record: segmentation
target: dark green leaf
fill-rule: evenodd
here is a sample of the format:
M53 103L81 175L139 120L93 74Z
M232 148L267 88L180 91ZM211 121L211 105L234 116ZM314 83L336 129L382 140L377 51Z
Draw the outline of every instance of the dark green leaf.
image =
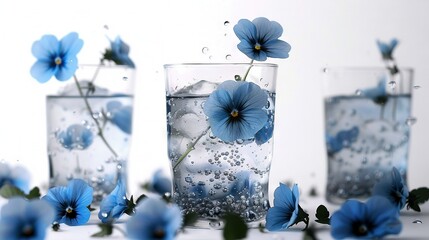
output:
M127 198L127 209L123 212L130 216L134 214L135 209L136 205L134 202L133 195L132 195L129 200Z
M233 213L227 213L223 218L225 222L225 225L223 231L223 236L225 240L245 239L247 235L248 227L246 223L242 217L237 214Z
M34 188L30 190L29 194L26 195L26 198L30 200L31 199L40 199L41 194L40 193L40 189L38 187L34 187Z
M96 208L92 208L91 205L89 205L87 206L88 210L92 211L91 212L96 210Z
M422 204L429 200L429 188L425 187L420 187L420 188L410 191L407 201L408 203L407 207L419 212L421 211L419 205L420 204Z
M110 236L112 234L113 230L113 225L110 223L106 224L103 223L99 224L98 224L100 231L90 236L93 237L101 237Z
M323 205L319 205L317 209L315 215L317 219L315 221L322 224L330 224L330 217L329 219L330 214L326 207Z
M9 184L6 184L2 186L0 190L0 196L7 199L14 197L26 197L25 193L20 189L14 186Z
M307 228L304 233L303 240L317 240L316 234L316 230L313 226L309 225L311 226Z
M199 216L198 215L197 213L193 212L189 213L187 213L184 217L183 221L183 225L184 227L187 226L191 226L197 221Z
M143 194L139 196L136 201L136 204L140 203L140 201L148 197L144 194Z
M298 215L294 223L295 224L297 225L299 222L304 222L306 225L303 230L303 231L307 229L309 222L309 215L300 207L302 206L298 206L299 208Z

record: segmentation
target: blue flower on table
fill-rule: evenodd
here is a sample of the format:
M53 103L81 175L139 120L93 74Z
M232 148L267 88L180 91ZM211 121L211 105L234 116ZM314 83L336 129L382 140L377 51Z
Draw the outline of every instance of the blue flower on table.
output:
M123 180L118 180L117 184L113 191L101 201L100 205L100 209L98 214L98 218L104 223L112 222L112 221L121 217L123 213L127 210L128 206L128 201L126 197L126 187Z
M356 141L358 136L359 136L359 128L355 126L347 130L342 130L338 132L335 136L327 135L326 138L326 142L328 154L333 154L340 151L342 149L348 147L354 142Z
M66 131L63 131L57 134L57 138L61 145L65 148L71 150L75 149L82 150L86 149L87 148L92 144L93 140L93 134L91 130L86 126L81 124L74 124L70 126L69 126Z
M248 82L228 80L219 85L217 89L211 93L204 105L204 112L207 116L213 135L226 142L231 142L240 139L246 139L253 138L258 131L266 124L268 117L266 111L262 109L267 103L268 96L260 87L253 83Z
M63 186L59 186L49 189L47 194L41 198L48 202L54 208L56 212L54 221L68 225L73 226L82 225L88 222L90 215L90 211L87 207L91 205L93 198L93 188L88 185L84 180L78 179L73 179L68 182L67 187Z
M390 60L394 59L393 58L393 52L398 43L398 40L394 38L388 43L387 43L377 40L377 45L382 55L383 59Z
M171 193L172 189L172 184L171 179L164 174L163 170L160 169L156 171L155 172L153 175L149 185L149 190L157 193L161 195L163 195L166 193Z
M41 240L45 239L47 229L51 224L54 218L54 211L50 205L44 201L40 200L33 200L29 201L22 198L12 198L1 208L0 223L0 239L15 240L29 239L36 240Z
M336 239L352 238L373 239L381 238L389 234L398 234L402 229L402 225L399 219L399 213L396 207L386 198L378 196L373 196L368 199L366 203L361 202L353 199L348 200L342 205L340 209L333 213L330 220L331 230L331 235Z
M129 238L142 240L161 239L170 240L174 239L176 234L182 225L182 214L179 208L176 204L170 204L160 199L150 198L145 198L137 206L135 214L127 221L126 226L127 233Z
M264 61L269 57L274 58L288 58L291 47L287 42L277 39L283 34L283 27L277 22L268 20L267 18L261 17L254 19L252 22L246 19L240 19L233 29L240 41L240 42L237 46L239 50L253 60Z
M78 66L78 60L76 56L83 46L83 40L79 39L77 32L71 32L59 41L54 35L45 35L39 40L33 43L32 48L32 53L37 59L36 63L34 63L30 71L31 75L38 81L42 83L46 82L54 76L57 80L62 81L70 79L74 74Z
M298 214L300 210L299 203L299 192L297 184L293 184L292 190L286 185L280 182L280 186L275 189L274 196L274 206L269 209L266 216L266 227L269 231L273 231L284 230L288 228L297 222L298 218Z
M373 190L372 195L382 196L388 199L396 206L399 211L406 205L407 199L409 195L409 192L404 180L399 172L394 166L390 174L385 176L374 186Z
M16 166L12 167L9 165L5 163L0 163L0 189L4 184L9 184L16 187L20 189L25 193L29 191L30 174L27 169L21 166Z
M126 65L130 67L131 68L135 68L135 64L134 63L129 56L129 53L130 49L129 45L124 42L119 36L117 36L114 41L110 41L111 47L111 49L106 49L103 58L104 59L113 61L115 64L120 65Z
M110 121L124 132L128 134L131 134L132 128L132 112L133 110L131 106L123 106L122 102L116 101L111 101L107 103L107 110L109 114L108 118Z

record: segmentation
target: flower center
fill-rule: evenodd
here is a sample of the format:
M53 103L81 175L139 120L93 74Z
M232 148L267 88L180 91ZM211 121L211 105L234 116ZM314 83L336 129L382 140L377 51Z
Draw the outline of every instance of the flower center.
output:
M159 227L157 230L156 228L153 232L153 235L154 239L161 239L165 238L165 232L162 228L160 229Z
M60 65L62 63L62 59L60 57L56 57L55 59L55 63L56 65Z
M254 47L256 51L257 49L258 51L261 50L261 45L258 43L256 43Z
M367 225L365 223L361 223L356 225L355 224L354 233L356 236L365 236L367 235L369 230Z
M233 118L235 118L239 116L239 114L238 110L234 109L233 109L230 114Z
M67 207L66 210L67 213L69 214L73 212L73 208L69 207Z
M29 224L27 224L23 226L21 234L21 237L30 237L34 236L35 232L33 226Z

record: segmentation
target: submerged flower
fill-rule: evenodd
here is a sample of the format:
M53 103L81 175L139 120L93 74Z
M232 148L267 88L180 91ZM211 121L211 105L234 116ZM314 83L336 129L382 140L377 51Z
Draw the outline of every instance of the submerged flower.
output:
M15 240L29 239L36 240L41 240L45 239L47 229L51 224L54 218L54 211L50 205L44 201L40 200L33 200L29 201L22 198L11 198L9 202L2 207L0 218L0 239Z
M376 196L369 198L365 204L357 200L347 200L338 211L334 212L330 220L331 230L331 234L335 239L354 238L372 239L381 238L389 234L399 234L402 228L402 225L399 219L399 214L395 206L393 206L387 198Z
M160 199L148 198L144 198L139 204L134 215L127 221L126 226L128 237L132 239L146 240L157 239L163 239L167 240L174 239L175 235L182 225L182 215L178 206L174 204L169 204Z
M85 149L91 145L93 141L93 134L91 130L86 126L79 124L74 124L70 126L69 126L66 131L61 131L63 132L58 133L56 137L63 147L70 150L76 149L80 150L84 150Z
M275 190L274 195L274 206L269 209L266 216L266 228L270 231L284 230L297 223L299 210L299 192L297 184L294 184L292 190L288 186L284 184L280 183L280 186Z
M125 211L128 207L128 201L126 197L126 187L122 180L118 180L117 186L114 189L109 195L104 198L100 204L100 209L98 214L98 218L104 223L110 222L114 220L119 218Z
M277 39L283 34L283 29L281 25L275 21L271 21L264 17L260 17L253 20L252 22L246 19L241 19L233 28L235 33L241 42L237 46L239 50L253 60L264 61L269 57L274 58L288 58L291 47L287 42Z
M382 41L377 40L377 45L382 55L383 59L390 60L394 59L393 58L393 52L398 43L398 41L397 39L393 39L389 42L391 43L380 42Z
M71 32L59 41L54 35L45 35L39 40L33 43L32 48L32 53L37 59L30 71L32 76L41 83L46 82L54 76L57 80L62 81L70 79L75 72L78 66L77 54L81 49L83 45L83 40L79 39L77 33Z
M124 42L119 36L117 36L114 41L110 41L111 47L111 49L106 49L106 50L103 56L103 59L110 60L114 62L115 64L120 65L126 65L130 67L131 68L135 68L135 66L134 62L130 59L129 54L130 49L129 45Z
M111 101L107 103L107 110L109 113L109 119L113 124L117 126L124 132L128 134L131 134L132 128L132 107L130 106L123 106L121 102L117 101Z
M153 175L151 180L149 184L149 190L157 193L161 195L163 195L166 193L170 193L172 190L172 186L171 179L165 175L163 171L160 169L153 174Z
M333 154L339 151L344 148L349 147L352 143L356 141L359 134L359 128L355 126L347 130L342 130L340 131L334 136L327 135L326 140L326 142L328 154Z
M59 223L64 223L71 226L81 225L86 224L90 217L90 211L87 207L91 205L93 198L93 189L84 181L80 179L71 179L68 184L67 187L63 186L54 187L50 189L46 195L42 198L51 204L51 205L56 211L54 222L55 221Z
M266 111L262 109L267 103L267 99L268 97L265 91L255 84L250 82L239 82L230 80L222 83L215 91L211 93L204 105L204 113L208 116L208 120L210 124L213 134L217 137L226 142L231 142L240 139L246 139L253 138L258 131L265 125L268 119Z
M29 188L30 174L27 169L21 166L16 166L12 168L12 167L5 163L0 163L0 189L4 184L9 184L16 187L20 189L24 192L28 192Z
M397 208L400 211L406 204L407 199L409 195L409 192L404 180L398 170L394 166L390 175L387 175L377 183L374 187L372 194L385 197L391 201Z

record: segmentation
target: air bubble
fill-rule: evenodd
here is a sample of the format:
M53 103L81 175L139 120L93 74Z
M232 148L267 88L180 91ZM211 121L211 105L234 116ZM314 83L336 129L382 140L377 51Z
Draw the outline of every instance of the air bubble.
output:
M104 167L105 166L101 165L97 167L97 171L99 172L103 172L104 171Z
M362 91L359 89L358 88L355 92L355 94L359 96L362 95Z
M202 53L205 54L207 54L209 50L209 48L207 47L203 47L202 49Z

